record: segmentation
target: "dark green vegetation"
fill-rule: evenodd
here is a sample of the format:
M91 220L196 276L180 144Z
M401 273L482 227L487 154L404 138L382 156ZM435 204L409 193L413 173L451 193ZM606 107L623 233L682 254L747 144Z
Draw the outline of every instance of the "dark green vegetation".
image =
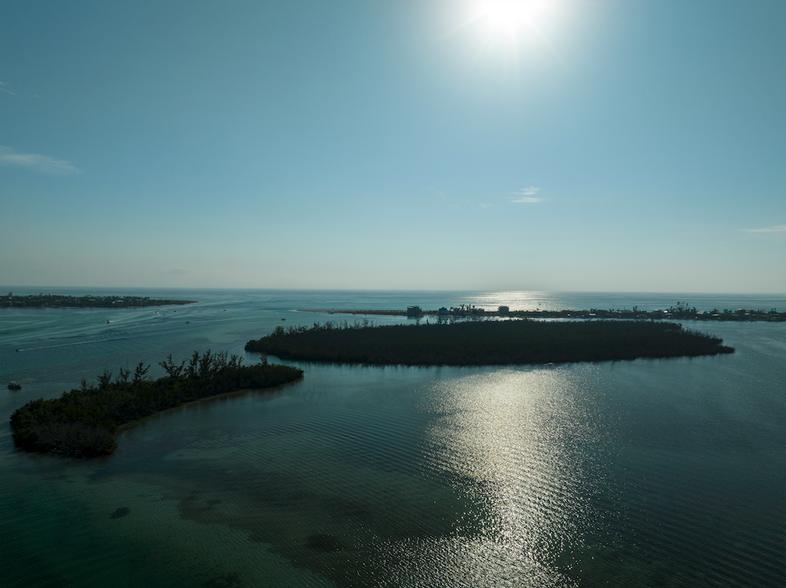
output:
M436 310L420 310L415 314L408 314L408 310L346 309L309 309L301 311L334 314L375 315L392 316L437 316L449 321L469 318L494 317L540 319L551 318L588 319L690 320L734 321L741 322L761 321L782 322L786 321L786 312L779 312L774 308L768 311L739 308L735 310L725 309L698 310L681 301L666 309L645 310L635 306L631 309L598 309L594 308L581 310L511 310L503 306L495 310L489 310L471 305L464 305Z
M140 363L132 375L129 369L120 369L118 377L113 381L111 371L98 376L96 385L90 386L83 379L81 388L66 392L58 399L31 401L13 413L10 420L16 445L30 451L61 453L77 457L88 457L111 454L117 446L116 435L117 426L194 400L241 389L274 387L302 378L303 370L287 366L268 364L264 357L260 365L242 366L242 359L233 354L228 360L226 353L215 354L208 351L201 355L195 351L188 363L175 364L170 355L165 362L159 362L168 375L153 381L144 378L149 368Z
M247 343L245 350L267 353L286 359L372 364L437 365L479 365L624 360L709 355L734 352L732 348L723 345L719 338L682 328L679 324L663 322L621 321L585 321L551 322L524 320L474 321L436 324L371 326L366 322L352 325L327 323L323 325L316 323L311 327L278 328L270 335Z
M22 296L16 296L11 292L6 296L0 297L0 307L37 308L47 307L62 308L117 308L174 305L181 305L195 303L197 301L156 299L151 299L147 297L125 296L92 296L88 295L79 297L51 294L42 294Z

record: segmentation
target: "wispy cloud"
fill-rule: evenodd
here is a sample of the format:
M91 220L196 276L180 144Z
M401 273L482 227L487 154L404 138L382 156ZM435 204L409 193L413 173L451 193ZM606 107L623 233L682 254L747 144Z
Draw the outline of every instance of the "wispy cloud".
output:
M754 229L743 229L747 232L758 233L765 233L782 232L786 232L786 225L779 225L777 226Z
M70 175L83 173L83 171L66 161L53 158L43 155L28 153L20 153L11 148L0 145L0 166L13 167L20 167L33 172L50 175Z
M175 267L167 270L164 270L164 273L171 275L184 275L191 272L190 271L189 269L184 267Z
M446 200L445 194L443 191L433 186L429 188L442 200Z
M513 193L514 197L509 200L514 203L537 203L542 201L542 199L535 196L541 189L533 186L522 189Z
M7 83L0 81L0 92L6 93L12 95L16 95L16 93L7 88Z

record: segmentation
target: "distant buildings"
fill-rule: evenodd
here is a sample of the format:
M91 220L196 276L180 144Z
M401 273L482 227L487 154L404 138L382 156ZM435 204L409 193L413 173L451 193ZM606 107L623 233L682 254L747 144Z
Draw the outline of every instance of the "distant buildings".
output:
M593 308L588 310L510 310L510 306L500 305L497 310L486 309L467 304L447 308L443 306L436 310L425 310L415 305L407 307L406 316L416 318L427 316L440 316L440 325L448 318L452 321L456 319L477 319L489 316L538 319L548 318L605 320L610 319L637 320L686 320L745 321L786 321L786 312L779 312L774 308L768 312L761 310L748 310L741 308L734 310L725 309L721 312L717 309L700 311L679 302L678 306L665 309L644 310L634 306L632 310L626 309L610 309L606 310ZM400 311L379 311L378 314L404 314ZM5 300L0 296L0 307Z

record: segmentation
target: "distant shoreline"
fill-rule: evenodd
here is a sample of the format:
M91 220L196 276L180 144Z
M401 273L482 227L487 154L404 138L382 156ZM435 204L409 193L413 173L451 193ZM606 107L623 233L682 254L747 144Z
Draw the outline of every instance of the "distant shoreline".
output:
M95 296L87 295L79 297L67 295L45 294L18 296L9 293L9 295L0 297L0 308L130 308L175 305L182 305L198 303L198 301L186 300L152 299L148 297L128 296Z
M719 311L715 309L708 311L698 311L694 308L673 308L654 311L601 309L552 311L546 310L503 310L489 311L481 308L471 307L462 309L421 310L412 312L406 310L352 309L298 309L299 312L334 314L390 316L406 316L411 318L428 317L440 317L446 320L488 317L537 319L542 318L586 319L661 320L728 321L745 322L786 322L786 312L741 309Z

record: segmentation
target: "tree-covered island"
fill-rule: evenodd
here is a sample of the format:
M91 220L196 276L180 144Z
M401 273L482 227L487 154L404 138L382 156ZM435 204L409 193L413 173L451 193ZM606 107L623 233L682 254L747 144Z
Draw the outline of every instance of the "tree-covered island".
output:
M14 440L17 446L29 451L60 453L76 457L90 457L111 454L117 446L116 433L118 426L185 403L216 395L238 390L276 387L302 378L303 370L289 366L268 364L265 358L258 364L247 366L235 354L228 358L226 353L213 354L209 351L201 355L195 351L188 362L175 363L170 356L160 364L168 375L153 381L145 379L149 366L139 363L132 375L131 370L121 368L114 381L110 371L98 376L96 384L90 385L83 379L81 387L62 394L60 398L47 400L41 399L31 401L14 412L10 420Z
M489 365L557 363L568 362L630 360L641 358L665 358L733 353L734 349L723 345L720 338L683 328L679 324L667 322L617 321L584 321L550 322L527 320L507 320L503 321L476 321L430 324L374 326L367 322L315 324L311 327L278 327L270 335L246 343L246 351L268 353L284 359L381 365Z
M774 308L768 311L760 309L716 309L699 310L685 302L678 302L674 305L663 309L646 310L634 305L632 309L602 309L598 308L582 309L544 310L516 310L502 305L495 310L464 304L454 307L432 310L422 309L417 306L411 306L407 310L355 309L304 309L299 312L309 312L333 314L427 317L442 317L446 319L460 319L484 317L522 318L533 319L585 319L662 320L732 321L741 322L786 322L786 312L779 312Z
M90 295L78 296L51 294L40 294L21 296L9 292L7 296L0 296L0 308L6 307L21 308L121 308L192 304L198 302L187 300L152 299L148 297L130 296L94 296Z

